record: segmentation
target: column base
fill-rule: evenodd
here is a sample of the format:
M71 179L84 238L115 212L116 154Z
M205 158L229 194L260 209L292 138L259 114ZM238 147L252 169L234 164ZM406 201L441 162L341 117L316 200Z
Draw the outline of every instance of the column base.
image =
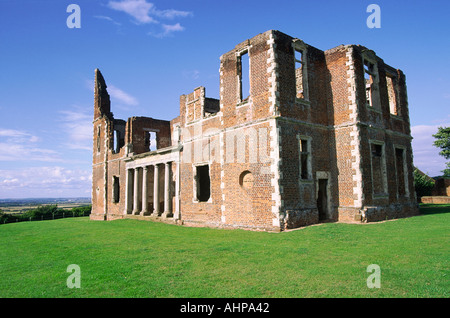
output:
M164 218L169 218L173 217L173 213L170 211L164 211L162 215L160 216Z
M140 214L142 216L148 216L152 214L148 211L141 211Z

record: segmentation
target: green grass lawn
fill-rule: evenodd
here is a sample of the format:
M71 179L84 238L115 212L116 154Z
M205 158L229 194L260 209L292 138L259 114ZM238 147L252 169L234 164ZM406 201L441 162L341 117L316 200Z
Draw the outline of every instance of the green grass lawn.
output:
M128 219L108 222L90 221L87 217L0 225L0 297L245 297L287 297L291 298L310 297L448 297L450 288L449 277L449 243L450 206L421 206L422 216L370 224L354 224L328 223L282 233L274 233L187 227ZM370 274L366 270L369 264L378 264L381 270L381 288L368 289L366 281ZM77 264L81 271L81 288L67 288L66 281L70 274L66 270L70 264Z

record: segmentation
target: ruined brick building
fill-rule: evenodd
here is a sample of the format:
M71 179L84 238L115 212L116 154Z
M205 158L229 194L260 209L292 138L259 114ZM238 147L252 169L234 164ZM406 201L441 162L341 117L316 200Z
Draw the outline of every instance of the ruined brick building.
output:
M241 43L220 57L220 100L206 97L204 87L195 88L193 92L180 97L180 115L170 121L141 117L130 117L127 121L113 118L106 82L98 69L95 74L95 94L93 132L93 179L91 220L111 220L121 218L156 218L181 224L280 231L325 221L353 221L368 222L414 215L418 213L413 182L412 150L405 78L403 72L388 65L371 50L359 45L343 45L323 51L278 31L270 30Z

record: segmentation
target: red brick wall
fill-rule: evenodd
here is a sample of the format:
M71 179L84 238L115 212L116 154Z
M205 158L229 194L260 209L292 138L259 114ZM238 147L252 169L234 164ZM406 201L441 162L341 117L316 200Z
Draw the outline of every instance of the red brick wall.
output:
M244 41L220 58L220 101L206 98L205 87L197 87L189 94L180 96L180 116L169 122L145 117L133 117L127 120L125 144L117 154L112 150L113 142L114 120L109 110L109 101L104 80L98 76L95 100L93 172L93 218L101 219L106 209L109 219L120 218L124 210L126 173L124 160L128 150L136 154L147 152L144 129L158 129L158 148L172 146L174 124L180 124L182 147L180 172L180 195L181 219L187 224L203 224L216 226L273 229L279 217L281 229L301 226L318 222L317 195L317 177L327 176L329 187L329 220L354 220L358 218L369 221L417 214L412 173L413 165L405 77L403 73L385 64L382 59L376 58L379 74L380 110L375 110L366 106L364 74L362 60L364 47L351 45L337 47L325 52L304 43L307 50L305 55L309 100L296 99L294 51L292 45L294 38L280 32L271 30ZM374 196L373 184L381 184L383 179L374 180L370 146L373 141L383 143L387 185L383 196ZM209 164L211 199L207 202L196 202L194 170L201 164ZM242 103L239 97L239 53L247 49L250 62L250 98ZM299 180L299 135L309 137L311 145L311 167L309 180ZM386 71L395 75L398 86L398 115L390 115ZM399 147L404 150L407 180L404 194L399 195L397 173L399 166L395 159L395 149ZM227 137L235 135L239 139L256 133L256 145L246 145L244 160L240 162L234 141ZM120 178L120 203L113 203L113 175ZM101 151L96 153L97 125L101 127L100 137ZM239 180L243 172L252 173L244 187ZM206 102L215 106L213 111L205 113ZM226 152L234 148L234 157L231 161ZM256 153L259 161L251 161ZM260 132L266 132L262 140Z

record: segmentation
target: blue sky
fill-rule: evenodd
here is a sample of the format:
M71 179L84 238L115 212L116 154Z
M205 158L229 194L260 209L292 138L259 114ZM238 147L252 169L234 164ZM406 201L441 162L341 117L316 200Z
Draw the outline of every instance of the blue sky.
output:
M431 145L438 126L450 126L450 42L449 1L369 1L357 0L327 1L252 1L180 0L176 1L132 0L0 0L0 198L91 196L91 166L94 69L99 68L106 79L115 117L125 119L132 116L146 116L169 120L179 115L179 95L192 92L195 87L205 86L207 97L219 98L219 57L244 40L271 29L279 30L323 50L343 44L362 44L373 50L388 64L403 70L406 75L413 140L414 162L420 169L434 176L444 169L445 158L438 156L439 150ZM373 2L381 8L381 29L367 28L367 6ZM71 12L65 11L71 3L80 6L81 28L68 28L66 22Z

